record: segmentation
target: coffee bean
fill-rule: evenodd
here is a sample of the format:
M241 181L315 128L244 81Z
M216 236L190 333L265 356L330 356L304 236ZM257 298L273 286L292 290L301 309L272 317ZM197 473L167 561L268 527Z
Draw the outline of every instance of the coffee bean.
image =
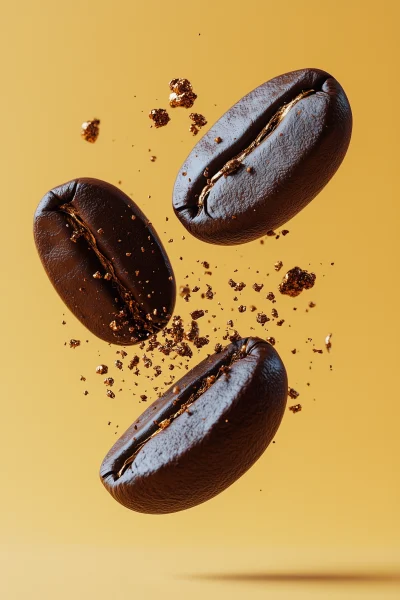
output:
M228 245L244 243L255 239L283 225L309 203L325 186L339 167L346 153L351 136L352 116L348 100L340 84L329 73L316 69L305 69L279 76L263 84L244 97L222 116L196 145L182 167L175 183L173 198L174 210L185 227L196 237L206 242ZM220 144L214 144L217 137L222 140ZM183 170L188 177L182 177ZM208 178L203 177L206 170Z
M124 345L131 345L139 342L163 328L167 323L174 308L176 292L173 271L159 237L140 209L119 189L105 182L85 178L68 182L48 192L37 207L34 220L34 233L37 249L44 267L53 285L65 303L80 321L93 333L107 342Z
M103 484L113 497L125 507L139 512L157 514L174 512L190 508L208 500L220 493L245 473L263 453L275 435L285 410L288 386L285 368L278 354L272 346L259 338L248 338L238 340L219 352L204 360L152 404L132 425L111 449L102 463L100 474Z

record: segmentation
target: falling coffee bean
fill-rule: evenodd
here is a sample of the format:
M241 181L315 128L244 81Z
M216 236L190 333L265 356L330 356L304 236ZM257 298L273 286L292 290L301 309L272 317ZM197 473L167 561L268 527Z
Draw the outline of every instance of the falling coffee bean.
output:
M275 435L285 410L288 386L285 368L275 349L267 342L258 338L246 338L237 341L203 361L187 374L149 407L132 425L110 450L102 463L100 474L103 484L113 497L125 507L139 512L157 514L174 512L190 508L208 500L220 493L245 473L263 453Z
M65 303L80 321L93 333L105 341L122 345L131 345L147 338L166 326L174 307L176 292L174 276L168 257L156 232L137 205L119 189L105 182L94 179L83 178L68 182L48 192L39 204L34 217L34 236L39 255L50 280Z
M346 153L351 138L352 116L349 102L340 84L329 73L316 69L304 69L279 76L256 88L226 112L196 145L180 170L174 187L173 204L176 214L186 228L196 237L207 242L226 245L241 244L258 238L283 225L309 203L325 186L339 167ZM221 143L215 145L215 139L222 139ZM206 169L209 177L203 176Z

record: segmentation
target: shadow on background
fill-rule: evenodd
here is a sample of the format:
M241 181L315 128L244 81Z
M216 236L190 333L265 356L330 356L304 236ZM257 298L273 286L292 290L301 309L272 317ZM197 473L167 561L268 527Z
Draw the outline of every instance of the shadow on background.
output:
M350 584L367 584L400 583L400 572L378 572L374 573L352 572L332 572L310 573L294 572L282 573L256 572L254 573L217 573L189 574L183 577L186 579L193 579L207 581L235 582L282 583L318 583L339 584L343 583Z

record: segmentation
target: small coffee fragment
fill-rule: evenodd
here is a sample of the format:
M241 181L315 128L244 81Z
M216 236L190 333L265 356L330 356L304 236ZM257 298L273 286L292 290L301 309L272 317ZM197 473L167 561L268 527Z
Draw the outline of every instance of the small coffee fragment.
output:
M109 373L108 372L108 366L103 364L102 364L96 367L96 373L101 375Z
M284 236L286 236L289 232L290 231L285 229L281 231L281 234Z
M180 78L170 80L169 85L171 92L169 99L169 103L172 108L178 107L191 108L196 100L197 96L193 91L192 86L188 79Z
M330 352L332 345L331 341L332 333L331 333L327 335L325 339L325 346L328 352Z
M190 315L193 320L197 320L202 317L203 317L205 313L204 310L196 310L191 313L190 314Z
M266 297L266 299L272 302L274 302L275 298L275 294L274 296L273 292L269 292Z
M238 308L238 310L241 314L242 313L246 312L247 307L243 305L240 305Z
M69 343L69 347L74 349L80 346L81 343L80 340L72 339L70 339Z
M297 399L300 394L293 388L289 387L288 392L289 397L292 399Z
M274 268L276 271L280 271L281 267L282 269L283 263L282 261L278 261L274 264Z
M202 114L198 113L190 113L189 117L193 122L196 127L200 129L201 128L207 124L207 120L206 119Z
M253 288L256 292L260 292L263 288L264 286L265 285L261 283L261 284L254 283L252 287L253 287Z
M313 302L311 300L308 305L310 307L308 308L313 308L317 305Z
M191 124L189 128L189 131L193 134L191 135L196 136L198 134L199 130L194 124Z
M271 336L272 337L267 337L266 340L268 342L273 346L274 346L276 342L275 338Z
M115 398L115 394L112 390L108 389L106 393L107 397L111 398L112 399L113 399Z
M270 320L265 313L258 313L256 319L259 324L263 325Z
M279 290L282 294L294 297L298 296L304 289L311 289L314 285L316 279L316 275L303 270L299 267L295 267L288 271L279 285Z
M214 141L219 144L220 143L222 142L222 138L218 136L214 138Z
M95 143L99 135L99 130L100 120L94 119L82 123L81 130L81 135L84 140L90 143Z
M118 360L116 360L115 363L114 363L117 369L122 370L123 366L123 365L122 361Z
M301 404L297 404L295 405L289 406L289 410L293 412L294 413L300 412L302 409L302 408Z
M157 157L153 155L151 157L150 155L150 160L151 162L155 162Z
M104 384L107 386L112 387L114 383L114 379L112 377L108 377L104 379Z
M160 108L158 109L152 109L149 113L149 118L153 121L155 128L158 128L166 126L170 120L168 113L165 109Z

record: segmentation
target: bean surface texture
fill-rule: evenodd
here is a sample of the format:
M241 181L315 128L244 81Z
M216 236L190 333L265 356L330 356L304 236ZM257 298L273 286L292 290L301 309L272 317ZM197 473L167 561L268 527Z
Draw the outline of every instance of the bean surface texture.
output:
M166 326L174 307L176 294L174 275L166 253L156 232L137 205L119 189L103 181L86 178L71 181L49 191L39 204L34 217L34 234L36 246L43 265L51 282L65 303L78 319L94 334L105 341L121 345L131 345L147 338Z
M340 85L329 73L316 69L304 69L279 76L261 85L240 100L222 116L193 149L180 170L176 180L173 195L173 206L176 214L188 231L201 240L211 243L226 245L240 244L254 240L283 225L309 203L325 186L339 167L345 155L350 141L352 126L352 113L346 94Z
M223 491L245 473L263 453L275 435L285 410L288 387L285 368L277 352L270 344L259 338L245 338L229 345L223 351L204 360L152 404L132 425L115 444L104 459L100 471L101 480L112 496L125 507L140 512L157 514L175 512L190 508L208 500Z

